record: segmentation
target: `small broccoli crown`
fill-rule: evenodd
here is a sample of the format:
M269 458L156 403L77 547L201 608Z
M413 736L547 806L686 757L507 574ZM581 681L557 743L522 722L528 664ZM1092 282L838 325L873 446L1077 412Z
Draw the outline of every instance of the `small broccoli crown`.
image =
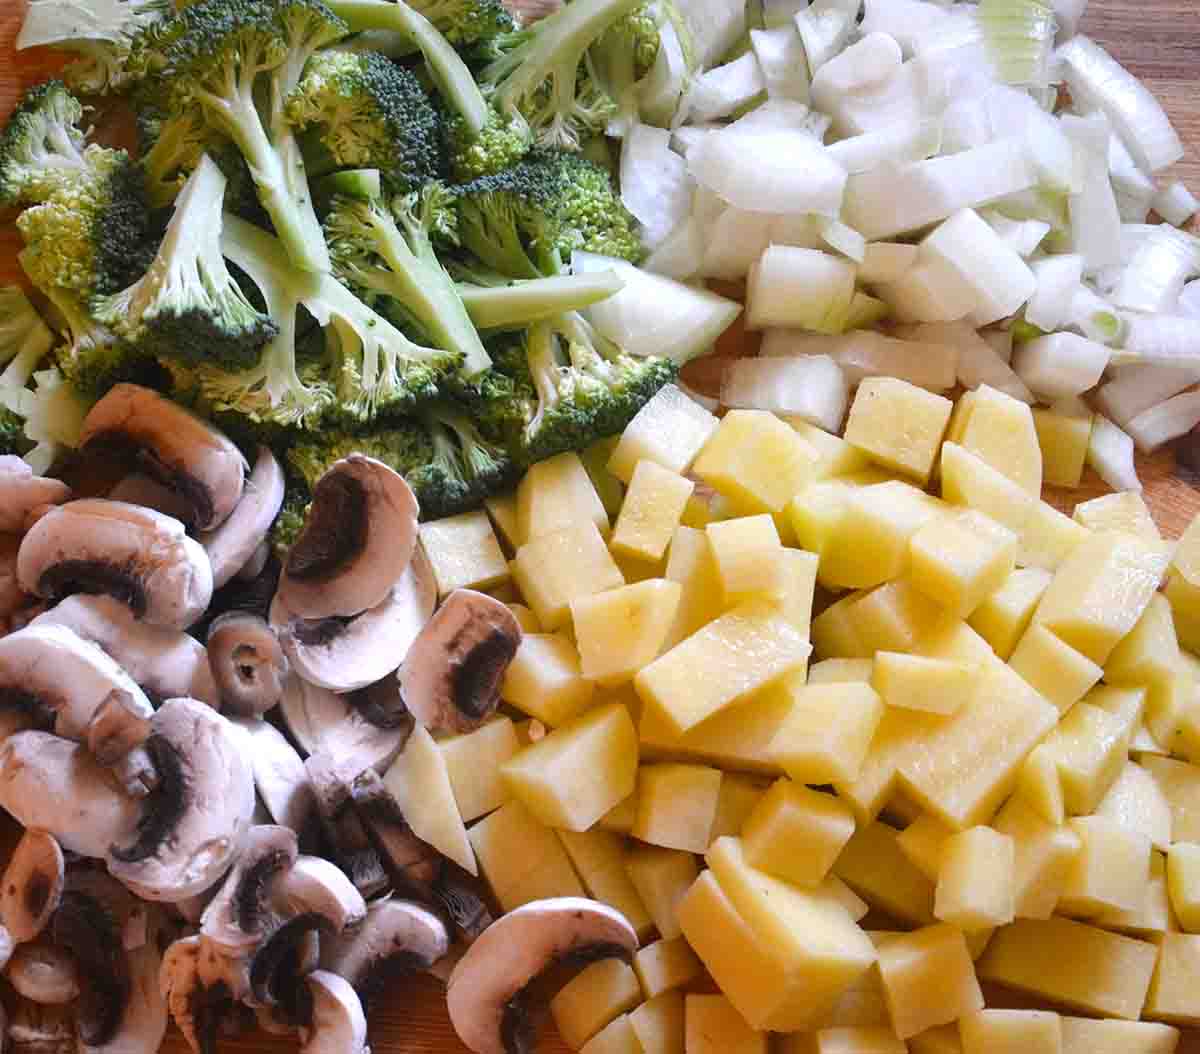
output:
M0 456L9 455L21 456L28 452L32 445L24 435L24 423L23 418L5 406L0 406Z
M147 193L152 207L163 208L173 202L204 154L212 158L228 180L226 207L229 211L248 216L260 211L253 178L239 150L228 138L213 130L199 111L193 109L170 115L149 107L143 107L137 114L141 166L145 174Z
M656 60L661 43L659 19L654 3L645 2L611 25L593 46L593 50L614 61L623 55L634 83L648 75Z
M460 115L450 115L443 124L451 172L457 181L466 182L503 171L516 163L528 153L532 145L532 137L528 124L523 120L492 110L482 131L473 137Z
M0 208L43 201L57 189L76 180L90 169L85 138L79 127L84 108L61 81L53 80L31 88L11 116L0 140Z
M410 6L423 15L457 48L469 48L517 29L517 22L500 0L413 0Z
M303 79L287 101L287 117L296 128L321 125L321 141L340 167L378 168L392 191L407 192L438 178L443 167L439 114L415 74L375 52L357 53L335 51L318 53L308 62Z
M287 551L303 531L311 499L307 489L301 486L291 485L286 490L283 504L274 524L271 529L271 542L277 556L281 561L285 558Z

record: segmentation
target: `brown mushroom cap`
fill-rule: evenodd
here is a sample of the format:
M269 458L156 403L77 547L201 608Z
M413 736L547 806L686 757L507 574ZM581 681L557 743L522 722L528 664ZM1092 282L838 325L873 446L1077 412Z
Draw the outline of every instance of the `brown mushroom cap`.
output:
M40 1004L65 1004L73 1001L80 994L80 982L74 958L68 949L59 948L47 941L31 941L17 945L5 969L5 976L19 995Z
M244 568L264 541L282 506L285 494L285 482L283 470L274 454L267 447L259 447L255 464L241 498L228 518L217 528L201 535L199 540L208 554L213 568L214 586L220 588Z
M21 588L17 571L17 561L21 538L15 534L0 534L0 619L5 619L20 609L29 599L26 593Z
M68 501L71 496L70 487L58 480L33 474L32 468L22 459L13 455L2 455L0 459L0 532L20 534L25 530L27 518L32 509L45 505L56 505Z
M22 942L31 941L41 933L61 900L65 882L65 864L62 850L57 840L49 832L33 829L25 832L12 853L0 884L0 921L15 940Z

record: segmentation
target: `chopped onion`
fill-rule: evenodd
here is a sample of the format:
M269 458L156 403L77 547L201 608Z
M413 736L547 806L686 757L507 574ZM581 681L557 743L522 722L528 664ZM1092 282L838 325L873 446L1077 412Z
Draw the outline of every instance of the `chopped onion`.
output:
M916 65L915 59L896 67L888 64L889 73L885 76L863 72L864 83L852 91L832 92L827 102L833 127L839 136L854 136L900 124L912 124L937 114L944 108L944 103L928 89Z
M1148 453L1153 451L1165 443L1189 432L1200 423L1200 391L1192 391L1177 395L1138 415L1126 424L1126 430L1139 449Z
M1014 349L1013 369L1034 394L1049 401L1082 393L1092 388L1099 380L1111 357L1110 348L1072 333L1057 333L1035 339Z
M646 122L666 127L670 125L678 107L687 79L694 68L683 48L675 24L666 18L659 30L660 44L653 67L640 84L639 106L642 117Z
M750 35L751 46L758 61L768 96L807 103L809 96L809 76L802 43L793 20L789 19L786 24L763 30L751 30Z
M641 225L642 243L648 249L655 249L686 218L691 208L693 185L684 159L670 149L671 134L666 130L642 124L632 124L622 143L620 174L621 200Z
M1155 314L1168 311L1177 303L1186 281L1200 272L1200 241L1191 235L1165 225L1160 225L1138 240L1138 246L1127 263L1113 292L1113 302L1118 308Z
M1007 364L1011 364L1014 345L1014 339L1011 329L988 329L980 332L979 336L983 339L1001 360Z
M768 30L778 28L785 25L795 30L795 16L809 7L809 0L761 0L762 16L763 24Z
M781 329L765 333L760 355L765 356L828 355L841 366L850 385L855 386L865 377L881 376L901 378L915 385L935 391L943 391L955 387L959 352L955 345L896 339L871 330L860 330L833 337L819 336Z
M1109 173L1123 222L1143 223L1157 192L1153 179L1139 168L1120 136L1112 132L1109 139Z
M1057 27L1053 13L1039 0L980 0L975 12L998 78L1006 84L1029 87L1035 90L1044 88L1049 82L1050 57Z
M1126 317L1126 330L1122 350L1126 355L1136 357L1137 361L1165 365L1200 365L1200 320L1183 317L1130 315Z
M922 322L958 321L972 313L977 303L975 289L951 266L938 258L926 258L895 282L878 286L877 294L890 305L901 321Z
M900 68L902 61L901 49L895 39L883 33L870 33L814 71L810 92L815 107L837 118L839 100L844 96L873 93L884 87Z
M946 7L923 0L865 0L865 10L860 30L864 35L875 32L882 32L893 36L901 46L905 57L911 57L918 49L920 42L934 37L943 30L947 19Z
M677 379L674 384L684 394L693 401L711 413L716 413L720 405L720 400L703 394L693 389L681 380Z
M774 218L770 213L752 213L730 207L725 209L713 220L705 225L703 241L697 262L699 274L709 277L732 280L744 277L772 241L771 229Z
M795 23L802 40L809 70L815 75L822 66L845 48L856 26L861 0L815 0L808 8L797 13Z
M997 234L1019 256L1027 260L1036 252L1051 230L1050 224L1040 220L1015 220L993 209L980 211L980 215Z
M823 333L839 333L844 329L846 314L854 293L856 270L852 263L821 251L789 246L771 245L751 271L747 293L747 326L752 329L774 327L796 327Z
M703 229L693 217L688 217L648 256L643 265L650 272L681 280L689 279L698 272L704 249Z
M765 102L751 110L726 127L740 131L759 130L774 131L778 130L800 132L813 135L810 122L814 114L806 104L793 100L778 98L769 98Z
M828 148L829 154L851 174L868 171L886 162L895 163L922 160L937 154L941 146L941 124L936 120L930 119L890 125L833 143Z
M916 246L903 243L881 242L866 243L858 275L860 281L867 283L886 283L898 281L903 275L917 264L918 250Z
M817 230L824 244L858 264L862 262L866 244L861 234L839 221L820 216L817 221Z
M958 356L956 376L959 384L969 390L985 384L1027 404L1032 404L1034 399L1026 386L1009 365L976 331L970 324L959 322L921 324L904 328L896 334L907 339L934 345L949 345L958 348Z
M674 120L677 125L685 120L710 121L728 117L746 108L766 93L766 83L754 52L748 51L733 61L702 73L694 78L682 100Z
M1037 288L1025 307L1025 320L1048 333L1066 325L1072 317L1072 306L1076 292L1080 286L1083 269L1083 258L1077 254L1065 254L1043 258L1029 265L1037 281Z
M1183 227L1200 209L1200 203L1182 182L1176 181L1157 193L1152 202L1153 209L1168 223L1177 227Z
M827 355L812 355L795 357L741 358L733 361L724 373L720 401L730 408L767 410L779 414L795 415L830 432L839 432L849 398L846 380L841 367Z
M1178 299L1177 306L1178 315L1194 318L1200 318L1200 280L1190 282L1185 285Z
M1115 376L1097 389L1095 396L1097 404L1109 418L1123 426L1147 410L1200 382L1200 367L1151 365L1139 365L1117 368Z
M1124 324L1111 305L1085 285L1081 285L1076 289L1071 305L1070 326L1079 330L1086 338L1105 344L1112 345L1120 339L1124 332Z
M1142 491L1142 486L1135 469L1133 439L1101 414L1094 417L1087 455L1087 464L1115 491Z
M671 148L685 158L696 145L711 132L719 130L725 126L716 122L707 122L702 124L688 125L682 125L671 129Z
M1074 146L1076 170L1081 176L1081 188L1069 197L1068 203L1073 249L1083 257L1086 271L1093 272L1120 262L1121 222L1107 168L1109 125L1102 115L1096 114L1085 119L1066 114L1061 120L1064 131Z
M863 329L876 324L889 316L891 312L890 306L885 302L860 291L855 292L847 312L845 326L846 330Z
M1079 23L1087 6L1088 0L1053 0L1051 5L1059 28L1057 39L1061 42L1068 40L1075 34Z
M746 30L746 5L744 0L688 0L674 6L674 12L682 21L681 35L690 40L696 69L710 69L735 46Z

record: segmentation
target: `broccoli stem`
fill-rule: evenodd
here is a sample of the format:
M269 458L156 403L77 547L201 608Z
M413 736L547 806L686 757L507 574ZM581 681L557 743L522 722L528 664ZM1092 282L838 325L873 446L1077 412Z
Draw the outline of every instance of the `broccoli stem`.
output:
M429 20L400 0L330 0L328 7L348 24L353 32L372 30L391 30L405 35L417 45L442 95L461 117L473 138L481 132L488 118L488 106L471 72L457 52Z
M458 292L474 324L481 329L523 328L532 323L584 308L612 296L623 288L623 283L613 270L576 275L564 275L515 282L501 286L457 285Z

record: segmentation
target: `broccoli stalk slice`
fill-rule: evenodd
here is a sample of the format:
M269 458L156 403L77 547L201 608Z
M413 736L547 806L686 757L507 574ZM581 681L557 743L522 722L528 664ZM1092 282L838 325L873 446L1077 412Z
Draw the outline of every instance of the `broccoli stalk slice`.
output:
M408 36L421 52L431 75L444 99L460 117L472 137L483 131L489 115L488 106L470 70L449 42L427 18L401 0L330 0L329 8L347 23L352 31L389 30Z
M612 296L623 288L623 283L613 270L573 275L564 275L510 282L503 278L500 283L474 284L458 283L457 290L474 324L480 329L504 329L523 328L533 323L571 311L578 311Z

